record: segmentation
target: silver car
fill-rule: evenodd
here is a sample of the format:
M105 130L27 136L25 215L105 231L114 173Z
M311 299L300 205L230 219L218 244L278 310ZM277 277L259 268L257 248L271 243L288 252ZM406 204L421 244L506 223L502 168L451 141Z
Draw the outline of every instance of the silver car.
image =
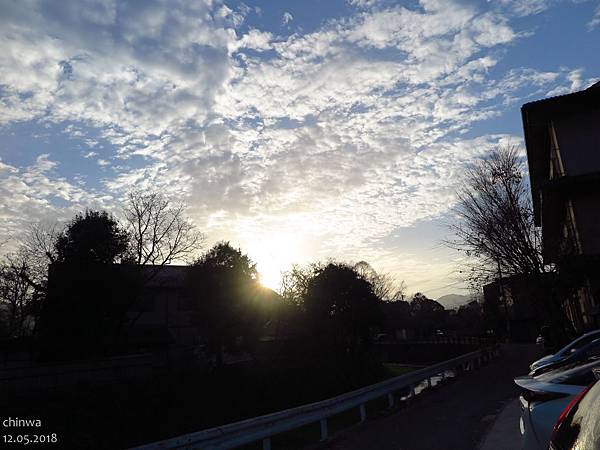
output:
M513 381L524 390L520 397L521 411L520 426L522 437L522 450L547 450L553 427L560 414L570 402L574 398L588 385L595 380L593 369L600 367L600 359L595 357L582 363L571 364L555 369L534 377L528 376L518 377Z
M548 355L541 358L534 362L530 365L530 371L534 371L544 366L556 363L566 358L573 353L597 339L600 339L600 330L596 330L585 334L576 339L569 344L558 351L554 354Z

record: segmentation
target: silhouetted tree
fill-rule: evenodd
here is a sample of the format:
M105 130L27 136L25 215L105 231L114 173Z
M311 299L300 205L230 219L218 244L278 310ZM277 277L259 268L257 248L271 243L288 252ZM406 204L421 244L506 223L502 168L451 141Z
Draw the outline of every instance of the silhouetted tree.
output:
M404 281L398 282L395 277L387 273L381 273L374 270L368 262L364 261L360 261L354 265L355 270L366 280L370 282L373 287L375 295L380 299L387 302L392 301L404 300L406 287Z
M239 249L235 249L227 242L219 242L194 263L188 277L187 283L190 300L195 311L194 320L201 334L207 338L210 351L215 354L217 366L222 366L224 347L233 347L237 338L245 338L246 344L257 335L257 302L264 290L258 283L258 274L255 264Z
M366 280L351 266L340 263L330 263L323 267L317 268L308 284L304 301L304 306L309 323L317 337L324 343L354 351L360 341L369 342L371 328L378 324L380 319L379 300L375 293L372 285Z
M6 327L6 333L15 336L32 333L37 323L47 288L47 276L48 266L56 257L55 245L58 234L58 225L49 223L36 223L28 226L17 238L17 247L15 251L6 255L1 265L0 273L3 294L0 294L0 303L6 305L3 316L10 325Z
M137 284L142 287L155 279L163 267L177 261L189 262L198 254L204 242L204 235L197 230L195 226L185 215L185 206L181 203L173 204L161 193L134 191L128 194L123 210L127 231L129 235L129 247L127 255L127 262L137 266ZM142 315L144 310L140 309L139 313L134 316L123 315L123 322L117 326L116 331L115 342L119 343L122 333L122 329L126 327L131 330ZM140 302L143 289L138 289L135 297L129 300L129 306ZM150 268L142 267L151 264Z
M555 270L543 263L540 230L535 226L529 188L524 177L524 163L516 147L502 147L494 150L487 158L479 160L467 171L461 187L457 194L459 202L456 211L459 221L452 228L456 235L456 239L447 243L452 247L466 253L474 262L461 271L476 289L498 278L514 275L527 275L532 283L539 284L539 292L545 291L548 278L544 274ZM550 295L544 294L534 299L538 313L547 317L552 324L552 329L561 335L557 340L562 340L567 333L568 321L560 304L569 296L570 286L577 286L566 273L551 279L557 282Z
M411 316L411 307L409 302L401 300L392 301L382 302L380 306L382 313L382 329L391 336L396 337L396 332L398 331L412 329L414 324L412 323Z
M140 265L151 264L157 266L169 265L174 261L188 261L194 258L202 247L205 238L186 217L183 204L173 204L163 195L159 193L146 193L139 191L128 193L127 202L124 208L124 213L130 238L130 254L134 263Z
M44 291L47 280L48 265L56 261L57 256L56 247L57 240L61 234L61 227L58 223L52 222L31 223L26 229L24 233L19 236L17 252L8 258L18 266L25 266L26 269L23 275L28 283L37 291Z
M2 310L4 322L4 331L5 337L16 337L21 336L26 333L26 319L31 316L33 307L35 303L35 292L31 285L27 283L25 272L28 269L24 263L19 266L14 261L5 263L0 266L0 310Z
M323 269L323 265L319 263L314 263L304 267L296 264L291 267L291 269L283 273L282 277L280 293L284 301L288 303L296 306L303 310L304 308L304 302L310 282L318 271Z
M473 336L477 336L485 334L487 326L481 305L477 301L473 300L466 305L461 305L456 311L450 311L447 320L447 327L460 335Z
M444 327L445 319L445 309L441 304L428 298L421 293L415 293L410 303L412 320L417 333L422 337L433 335L437 329L440 329Z
M58 238L55 245L57 262L75 264L108 264L116 262L127 254L129 239L127 234L119 225L116 219L105 211L86 210L84 214L77 214Z
M535 226L533 218L533 211L528 187L523 176L524 166L516 147L501 147L492 151L489 156L476 162L466 173L461 189L457 193L459 202L456 211L460 222L452 227L458 238L449 244L477 260L468 273L470 277L488 283L498 276L498 264L503 275L539 273L545 272L542 258L539 231Z

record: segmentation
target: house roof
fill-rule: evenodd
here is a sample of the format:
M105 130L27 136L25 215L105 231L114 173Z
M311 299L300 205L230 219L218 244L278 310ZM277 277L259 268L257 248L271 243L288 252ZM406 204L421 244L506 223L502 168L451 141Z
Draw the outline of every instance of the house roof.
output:
M550 139L548 131L548 125L550 120L582 110L600 108L600 82L597 82L585 90L570 94L553 97L524 104L521 109L529 168L535 220L537 226L541 226L541 206L540 189L549 178L550 150Z
M130 264L100 264L74 265L66 263L52 263L49 268L49 278L52 280L67 276L71 276L74 272L80 275L91 276L92 278L119 280L122 282L131 278L135 279L139 278L143 283L145 287L159 288L177 288L183 286L190 270L190 266L185 266L169 265L161 266L145 265L141 266Z

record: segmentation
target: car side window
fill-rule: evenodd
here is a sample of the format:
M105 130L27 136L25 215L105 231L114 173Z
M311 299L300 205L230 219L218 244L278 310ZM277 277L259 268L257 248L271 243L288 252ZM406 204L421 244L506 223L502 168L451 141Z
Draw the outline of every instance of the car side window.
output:
M600 340L600 336L596 334L593 335L585 338L579 341L567 351L571 353L574 352L591 343L596 340Z

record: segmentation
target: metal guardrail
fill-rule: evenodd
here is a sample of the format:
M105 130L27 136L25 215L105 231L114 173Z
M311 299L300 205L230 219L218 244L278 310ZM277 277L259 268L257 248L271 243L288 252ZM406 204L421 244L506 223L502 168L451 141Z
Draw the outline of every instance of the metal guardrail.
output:
M328 431L327 418L358 406L362 422L367 418L365 404L370 401L387 396L389 408L395 405L395 392L409 388L411 397L416 395L415 387L423 382L427 382L427 387L432 385L432 378L439 376L444 380L446 371L454 370L458 373L475 369L498 354L498 347L494 346L466 354L441 363L418 370L325 400L253 418L136 447L129 450L200 449L220 450L229 449L262 440L263 450L270 450L272 436L298 428L311 423L320 422L321 440L328 439Z

